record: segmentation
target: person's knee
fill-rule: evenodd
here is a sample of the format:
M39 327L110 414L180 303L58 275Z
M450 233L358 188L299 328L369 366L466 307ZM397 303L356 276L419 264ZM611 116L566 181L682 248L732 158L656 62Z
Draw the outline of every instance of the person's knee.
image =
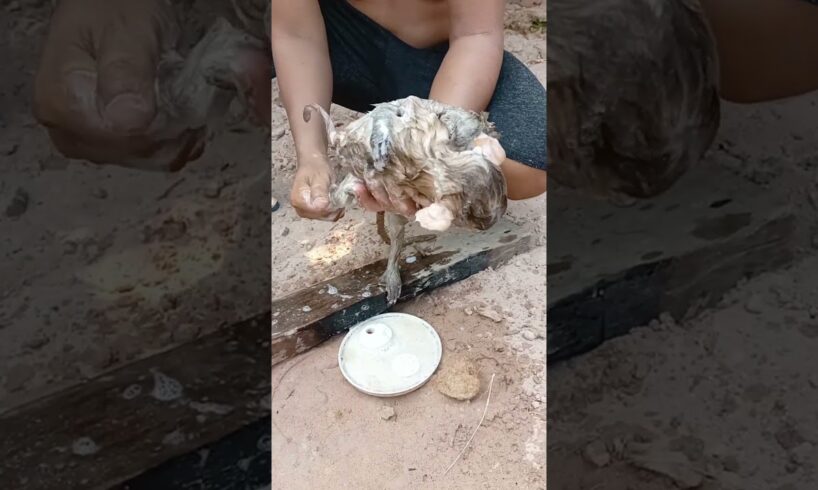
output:
M533 181L533 188L536 196L546 193L547 189L547 172L544 170L537 170L534 176Z
M522 200L536 197L544 194L547 190L547 172L543 169L532 167L514 160L509 159L504 162L502 166L503 172L505 176L507 185L507 197L511 200Z

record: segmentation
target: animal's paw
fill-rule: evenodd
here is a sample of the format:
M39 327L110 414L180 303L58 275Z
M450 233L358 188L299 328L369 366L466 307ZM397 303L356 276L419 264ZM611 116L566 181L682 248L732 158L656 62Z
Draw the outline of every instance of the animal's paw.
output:
M385 287L387 294L387 305L391 306L395 304L400 296L402 285L399 271L395 268L391 270L388 268L380 278L380 284Z
M498 166L506 159L506 154L504 150L497 139L487 135L485 133L481 133L474 141L474 151L480 154L495 165Z
M451 211L440 203L434 203L416 212L415 219L424 229L435 231L445 231L450 227L454 217Z

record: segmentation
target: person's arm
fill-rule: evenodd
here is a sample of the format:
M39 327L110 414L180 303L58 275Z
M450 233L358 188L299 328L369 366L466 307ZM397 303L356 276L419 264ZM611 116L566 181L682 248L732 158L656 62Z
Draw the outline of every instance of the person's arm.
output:
M499 75L503 57L504 13L505 2L501 0L489 0L477 3L472 0L450 0L450 24L449 49L436 76L431 89L430 98L444 103L477 111L485 110L493 94Z
M318 1L271 0L271 44L274 64L281 95L295 143L298 168L291 196L293 205L301 217L324 219L338 217L329 207L328 190L333 177L327 157L326 131L318 121L304 122L302 114L305 106L316 103L329 110L332 92L332 73L325 27Z
M274 64L283 103L289 119L299 157L326 153L326 136L322 125L304 123L302 116L304 107L317 102L328 112L332 93L332 74L324 23L317 1L292 2L288 0L272 0L271 19L271 44Z

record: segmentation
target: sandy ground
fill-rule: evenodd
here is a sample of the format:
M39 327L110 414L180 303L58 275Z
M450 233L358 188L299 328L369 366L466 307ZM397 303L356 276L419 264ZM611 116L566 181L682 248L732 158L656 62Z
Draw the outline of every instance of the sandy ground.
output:
M549 488L554 489L635 489L697 488L743 490L766 489L790 490L818 488L818 430L818 387L813 360L818 341L818 242L815 228L818 224L818 129L814 123L818 94L780 102L745 107L725 104L720 136L703 165L721 165L759 186L758 193L773 188L789 190L799 217L799 257L794 267L752 279L729 292L720 304L678 324L667 315L589 353L551 367L548 373L548 424Z
M448 399L435 389L434 380L407 396L382 400L361 394L344 380L336 364L340 337L273 369L273 487L295 489L332 488L366 489L405 488L520 488L545 489L545 263L545 195L536 199L510 203L508 218L529 230L537 238L535 247L496 270L487 270L456 284L428 293L393 309L417 315L433 324L444 344L444 361L461 356L478 363L481 392L471 403ZM299 220L286 202L293 171L291 141L281 109L274 113L273 136L281 135L273 156L273 194L283 202L281 211L273 214L274 270L273 296L285 295L303 286L361 266L383 256L386 249L375 233L374 217L352 209L338 224ZM512 4L507 14L507 47L545 79L544 5L523 8ZM468 450L447 475L442 474L472 434L485 407L490 376L495 375L487 416ZM355 115L334 106L332 116L343 123ZM501 314L498 323L475 312L484 307ZM397 416L387 421L379 415L385 406L392 408Z
M211 141L203 157L176 174L156 173L66 159L53 151L49 138L31 115L32 81L52 2L32 0L24 2L5 2L0 18L3 28L0 49L6 70L0 80L0 133L0 157L3 167L0 177L0 362L0 411L89 378L133 360L169 348L269 308L269 295L255 285L266 282L269 241L267 222L246 218L257 209L267 190L266 165L269 160L265 133L237 122L218 129L220 136ZM21 192L29 198L19 213L9 213L9 207ZM266 218L267 205L255 214Z

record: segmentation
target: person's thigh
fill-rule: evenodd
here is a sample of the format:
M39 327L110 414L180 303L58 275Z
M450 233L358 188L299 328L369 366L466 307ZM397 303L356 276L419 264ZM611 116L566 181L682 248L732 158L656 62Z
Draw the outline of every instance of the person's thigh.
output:
M488 107L489 119L494 123L501 137L500 141L509 159L514 160L534 168L545 170L547 165L546 136L546 93L545 88L531 71L517 58L506 51L495 92Z
M818 89L818 6L814 0L702 0L701 4L716 39L720 62L721 84L721 95L727 99L738 102L752 102L769 100L797 95Z

